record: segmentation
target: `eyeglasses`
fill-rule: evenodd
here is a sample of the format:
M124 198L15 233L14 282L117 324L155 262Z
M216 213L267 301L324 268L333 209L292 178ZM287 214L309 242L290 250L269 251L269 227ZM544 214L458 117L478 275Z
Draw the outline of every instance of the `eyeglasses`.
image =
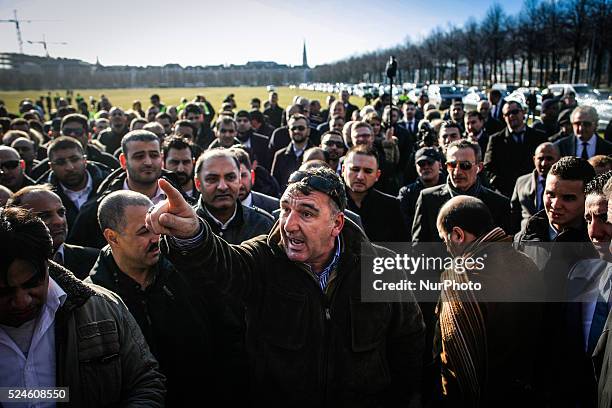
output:
M520 113L522 111L519 109L514 109L512 110L507 111L509 112L504 113L504 116L507 117L511 115L516 115Z
M18 160L9 160L0 163L0 168L7 170L14 170L19 165L20 161Z
M331 197L340 209L344 209L346 203L342 199L339 191L342 187L336 183L323 177L302 171L294 171L288 179L288 184L298 183L299 182Z
M593 122L587 121L577 121L572 123L574 125L585 127L591 127L593 124Z
M52 164L58 166L65 166L68 162L72 164L75 164L79 162L85 158L85 156L73 156L66 158L62 158L55 160L51 161Z
M292 126L290 129L293 131L302 131L306 130L306 127L302 125L295 125L297 126Z
M338 148L344 148L345 146L343 142L335 141L327 141L326 140L325 145L329 147L335 146Z
M458 161L452 160L454 161L450 161L446 162L446 166L450 169L455 169L458 165L461 170L467 171L471 170L474 165L476 165L477 164L469 161Z
M62 134L66 136L81 136L84 134L85 130L81 128L70 128L66 127L62 129Z

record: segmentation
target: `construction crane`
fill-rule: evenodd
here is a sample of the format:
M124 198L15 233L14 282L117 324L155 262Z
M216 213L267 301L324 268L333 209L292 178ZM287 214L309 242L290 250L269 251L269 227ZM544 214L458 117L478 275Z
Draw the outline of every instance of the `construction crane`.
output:
M46 54L46 58L47 57L51 56L49 54L47 45L50 44L66 45L69 43L65 42L50 42L46 41L44 33L43 36L42 41L26 41L30 44L42 44Z
M0 19L0 23L14 23L16 29L17 35L17 39L19 46L19 50L22 55L23 53L23 43L20 25L22 23L43 22L56 21L60 20L19 20L17 17L17 11L13 10L14 15L14 19Z

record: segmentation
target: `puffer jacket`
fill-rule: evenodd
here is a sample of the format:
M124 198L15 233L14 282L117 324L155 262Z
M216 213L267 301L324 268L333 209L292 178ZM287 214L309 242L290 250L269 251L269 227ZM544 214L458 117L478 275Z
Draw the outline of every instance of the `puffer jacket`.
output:
M66 292L67 298L55 315L56 368L56 387L69 387L69 407L104 407L111 406L134 407L164 407L165 387L165 377L159 372L158 363L151 353L140 329L122 301L116 294L96 285L83 283L68 270L53 262L49 261L49 276Z

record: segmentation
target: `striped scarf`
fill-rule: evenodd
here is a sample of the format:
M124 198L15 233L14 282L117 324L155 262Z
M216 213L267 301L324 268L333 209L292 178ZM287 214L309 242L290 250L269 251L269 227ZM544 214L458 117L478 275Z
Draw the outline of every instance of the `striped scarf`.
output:
M487 367L487 348L486 327L483 312L474 293L467 291L455 291L451 289L441 291L441 305L439 317L442 342L442 361L450 376L454 378L461 394L461 399L469 406L478 406L482 396L482 390L486 389ZM466 248L463 257L473 257L493 242L507 241L508 237L501 228L496 228L475 241ZM445 270L442 275L442 280L449 279L459 283L469 283L469 273L457 273L452 270ZM447 390L443 383L445 395Z

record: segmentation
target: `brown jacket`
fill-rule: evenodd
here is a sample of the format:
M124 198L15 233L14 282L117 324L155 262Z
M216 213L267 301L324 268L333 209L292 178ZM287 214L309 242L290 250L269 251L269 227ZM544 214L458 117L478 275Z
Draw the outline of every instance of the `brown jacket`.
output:
M159 371L157 362L151 353L138 326L122 301L116 294L97 285L83 283L66 269L53 262L49 262L49 275L67 294L66 300L56 313L55 322L56 356L56 387L69 387L69 406L84 407L118 406L127 407L164 407L165 387L165 378Z

